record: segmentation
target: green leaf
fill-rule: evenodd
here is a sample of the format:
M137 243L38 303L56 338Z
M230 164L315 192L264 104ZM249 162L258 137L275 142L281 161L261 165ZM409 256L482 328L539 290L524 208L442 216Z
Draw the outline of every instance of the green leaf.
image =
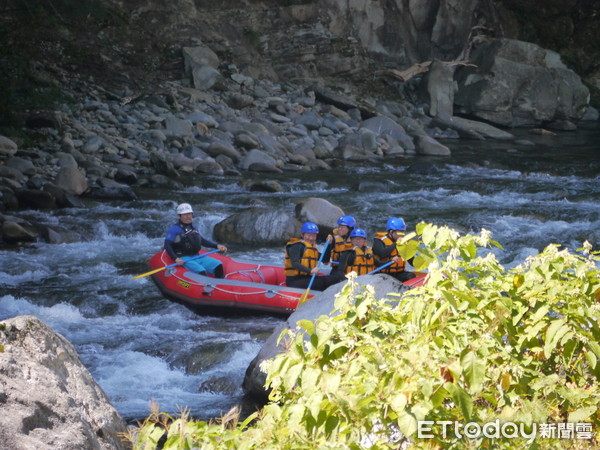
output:
M400 430L405 436L409 437L414 434L417 430L417 419L412 413L405 410L398 415L398 419L397 423Z
M565 319L559 319L553 321L548 328L546 332L545 338L544 353L547 359L549 358L556 347L560 339L563 335L569 331L569 326L565 324Z
M471 416L473 408L473 399L466 391L456 384L448 382L444 384L444 387L451 396L456 406L461 412L463 415L464 419L469 419Z
M412 240L414 241L409 241L405 243L397 245L397 250L400 255L404 260L408 260L416 255L418 251L419 247L419 242Z
M426 227L425 228L422 233L422 239L423 243L429 247L433 247L435 244L435 236L438 228L432 225L430 225Z
M314 332L314 322L306 319L301 319L303 320L299 320L296 324L300 329L304 330L307 334L312 335Z
M598 410L598 406L592 406L588 407L584 407L569 413L567 423L578 423L586 420L593 414Z
M296 364L291 367L285 372L285 376L283 380L283 385L287 391L291 391L296 384L301 371L302 371L303 365L301 364Z
M475 351L469 350L465 350L461 356L461 365L463 369L463 375L471 393L475 393L480 391L485 377L485 364L483 360L479 358Z

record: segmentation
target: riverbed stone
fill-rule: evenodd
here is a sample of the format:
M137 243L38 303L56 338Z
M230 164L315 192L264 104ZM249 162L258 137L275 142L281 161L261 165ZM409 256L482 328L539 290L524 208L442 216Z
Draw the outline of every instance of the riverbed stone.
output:
M71 167L62 167L54 180L54 182L57 186L69 194L80 195L88 189L88 184L85 177L77 168Z
M326 233L334 227L340 217L344 215L344 211L338 206L333 204L326 199L315 197L305 198L296 202L295 211L296 218L301 222L312 222L323 228L323 230L320 229L320 234Z
M432 156L450 156L451 152L449 148L429 136L418 136L416 139L416 147L417 153L421 155Z
M300 228L300 223L289 213L277 209L253 207L232 215L215 225L213 233L217 241L235 244L268 245L282 245L291 238L298 235Z
M16 143L8 137L0 135L0 156L12 156L17 153L18 147Z
M20 316L0 322L0 399L0 413L3 417L0 429L0 439L4 448L67 449L90 448L99 449L123 449L127 448L119 434L126 432L126 424L109 401L106 395L82 363L72 344L34 316Z

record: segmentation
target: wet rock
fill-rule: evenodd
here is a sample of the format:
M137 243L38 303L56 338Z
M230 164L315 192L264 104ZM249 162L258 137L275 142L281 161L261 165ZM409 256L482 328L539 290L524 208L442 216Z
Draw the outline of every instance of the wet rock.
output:
M15 222L9 221L5 221L2 225L2 236L4 241L8 243L33 242L37 240L38 234L32 229L27 228Z
M35 209L53 209L57 207L56 199L49 192L40 190L25 189L17 191L17 196L19 203L21 207L27 207Z
M235 109L242 109L252 105L254 101L253 97L243 94L238 93L234 93L229 96L227 100L227 104L231 107Z
M46 449L55 448L74 449L78 448L113 449L127 449L119 434L126 432L126 424L81 361L74 348L68 341L34 316L21 316L1 322L0 331L0 387L0 413L4 419L0 431L0 438L5 448L27 448Z
M128 201L137 199L137 196L133 190L128 186L108 186L106 187L94 187L90 188L86 195L87 197L96 199L107 200L123 200Z
M420 174L430 175L438 173L439 169L435 165L428 163L420 162L416 162L418 163L411 164L406 170L407 173L411 173Z
M450 156L450 149L429 136L418 136L416 139L416 148L417 154L431 156Z
M291 215L287 213L276 209L262 208L251 208L235 214L216 224L213 232L216 240L220 242L225 242L233 244L272 245L282 245L292 237L297 236L300 230L300 223Z
M199 392L208 392L218 394L232 395L236 393L238 389L238 385L231 379L227 377L223 376L222 377L212 376L207 380L202 383L199 388Z
M250 191L257 192L283 192L283 188L281 184L276 181L272 180L262 180L258 181L250 180L245 182L241 184Z
M210 156L215 157L219 155L223 155L228 157L237 162L241 160L241 155L239 151L234 148L231 144L222 141L216 140L209 145L206 151Z

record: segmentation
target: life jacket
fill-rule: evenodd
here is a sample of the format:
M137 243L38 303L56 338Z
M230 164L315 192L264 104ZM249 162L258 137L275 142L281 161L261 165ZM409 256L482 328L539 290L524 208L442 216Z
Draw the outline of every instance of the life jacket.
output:
M335 265L339 264L340 255L342 251L350 250L353 248L352 244L349 239L349 234L345 238L338 235L338 228L336 228L331 232L334 240L332 244L331 259L331 264Z
M381 240L386 247L393 244L394 248L389 257L385 258L381 257L380 261L384 264L392 260L394 256L399 256L399 261L381 270L382 273L393 273L404 272L406 267L406 262L399 254L396 247L396 243L390 239L386 232L380 232L376 234L375 239Z
M374 270L375 270L374 255L370 247L366 246L362 248L358 248L354 250L355 256L353 264L346 267L345 273L347 274L353 271L360 275L364 275Z
M300 272L293 268L291 260L289 256L289 247L296 244L301 243L304 247L303 255L300 261L301 264L311 269L317 266L320 256L316 245L307 242L301 239L293 238L286 243L285 252L284 271L286 276L294 276L302 274L306 275L306 273Z
M179 223L175 225L181 229L173 241L172 248L178 256L189 256L197 254L201 248L201 236L198 230L192 225L183 225Z

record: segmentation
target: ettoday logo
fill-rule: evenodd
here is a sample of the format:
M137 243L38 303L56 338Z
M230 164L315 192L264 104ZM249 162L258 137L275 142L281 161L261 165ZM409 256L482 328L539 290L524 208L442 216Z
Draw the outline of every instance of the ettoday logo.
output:
M524 439L530 444L537 438L564 439L593 439L592 425L588 423L549 423L539 424L535 423L528 425L522 423L506 422L502 423L499 419L483 424L472 422L465 423L450 421L419 421L417 425L417 437L421 439L431 439L436 437L461 439L464 437L468 439L479 439L483 438L494 439Z

